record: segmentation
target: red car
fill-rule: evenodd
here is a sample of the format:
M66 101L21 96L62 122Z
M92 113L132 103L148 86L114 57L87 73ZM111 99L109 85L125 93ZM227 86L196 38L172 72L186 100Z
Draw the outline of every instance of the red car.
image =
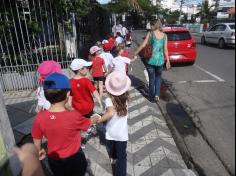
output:
M166 34L167 34L168 40L168 46L170 61L172 63L187 63L194 64L196 60L197 56L196 44L196 40L195 40L190 32L186 28L178 27L167 27L163 29Z

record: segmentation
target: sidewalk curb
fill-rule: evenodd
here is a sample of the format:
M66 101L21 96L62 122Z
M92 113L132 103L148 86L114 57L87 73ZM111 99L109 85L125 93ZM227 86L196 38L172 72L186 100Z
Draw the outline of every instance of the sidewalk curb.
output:
M167 112L166 107L166 103L164 101L160 101L157 105L159 108L161 112L167 123L168 127L172 133L174 140L175 138L176 144L182 156L184 161L189 169L193 170L196 175L201 176L203 175L199 175L192 157L190 151L188 149L186 144L184 140L178 131L170 117ZM168 94L170 94L169 91L168 89Z
M185 141L184 139L178 131L170 117L167 112L166 107L167 102L166 104L164 101L161 101L158 105L160 109L168 124L168 126L173 134L173 135L177 141L178 142L176 142L182 155L187 166L191 169L198 173L199 176L203 176L205 175L201 173L201 168L197 166L199 165L196 163L195 163L190 151L189 151ZM177 101L182 108L188 115L190 118L190 119L195 126L198 132L204 140L208 145L209 147L214 153L221 163L228 173L229 175L234 176L234 175L230 170L227 165L221 158L220 156L214 148L210 143L199 125L200 123L198 119L196 114L191 110L191 108L186 105L182 102L178 100L174 93L167 84L166 80L163 80L164 85L168 88L167 89L166 93L173 99Z

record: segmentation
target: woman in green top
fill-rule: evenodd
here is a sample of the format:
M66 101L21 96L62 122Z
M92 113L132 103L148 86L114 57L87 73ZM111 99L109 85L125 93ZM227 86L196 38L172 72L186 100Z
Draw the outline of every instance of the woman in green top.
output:
M135 53L135 55L139 55L137 54L149 43L151 43L153 47L152 57L147 60L146 62L146 66L149 76L149 92L151 100L152 101L159 101L160 99L160 94L162 75L163 68L165 61L165 56L167 60L166 65L167 70L168 69L172 68L171 67L169 59L168 46L168 40L166 34L162 32L160 20L153 20L151 23L151 27L152 31L147 34L146 38L143 43L138 49Z

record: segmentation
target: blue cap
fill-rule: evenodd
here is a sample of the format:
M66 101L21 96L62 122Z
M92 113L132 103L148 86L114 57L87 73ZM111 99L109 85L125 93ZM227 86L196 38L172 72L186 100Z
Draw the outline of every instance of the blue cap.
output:
M53 89L71 89L70 82L70 81L65 75L57 73L56 73L49 75L44 81L44 82L43 86L44 90Z

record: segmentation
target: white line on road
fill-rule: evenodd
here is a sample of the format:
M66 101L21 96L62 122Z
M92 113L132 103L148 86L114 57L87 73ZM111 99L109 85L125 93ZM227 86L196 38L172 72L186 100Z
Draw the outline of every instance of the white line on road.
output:
M195 64L194 66L201 70L202 71L216 79L216 80L220 82L224 82L226 81L216 75L206 70Z
M178 84L182 84L191 83L215 83L219 81L216 80L197 80L193 81L179 81Z

